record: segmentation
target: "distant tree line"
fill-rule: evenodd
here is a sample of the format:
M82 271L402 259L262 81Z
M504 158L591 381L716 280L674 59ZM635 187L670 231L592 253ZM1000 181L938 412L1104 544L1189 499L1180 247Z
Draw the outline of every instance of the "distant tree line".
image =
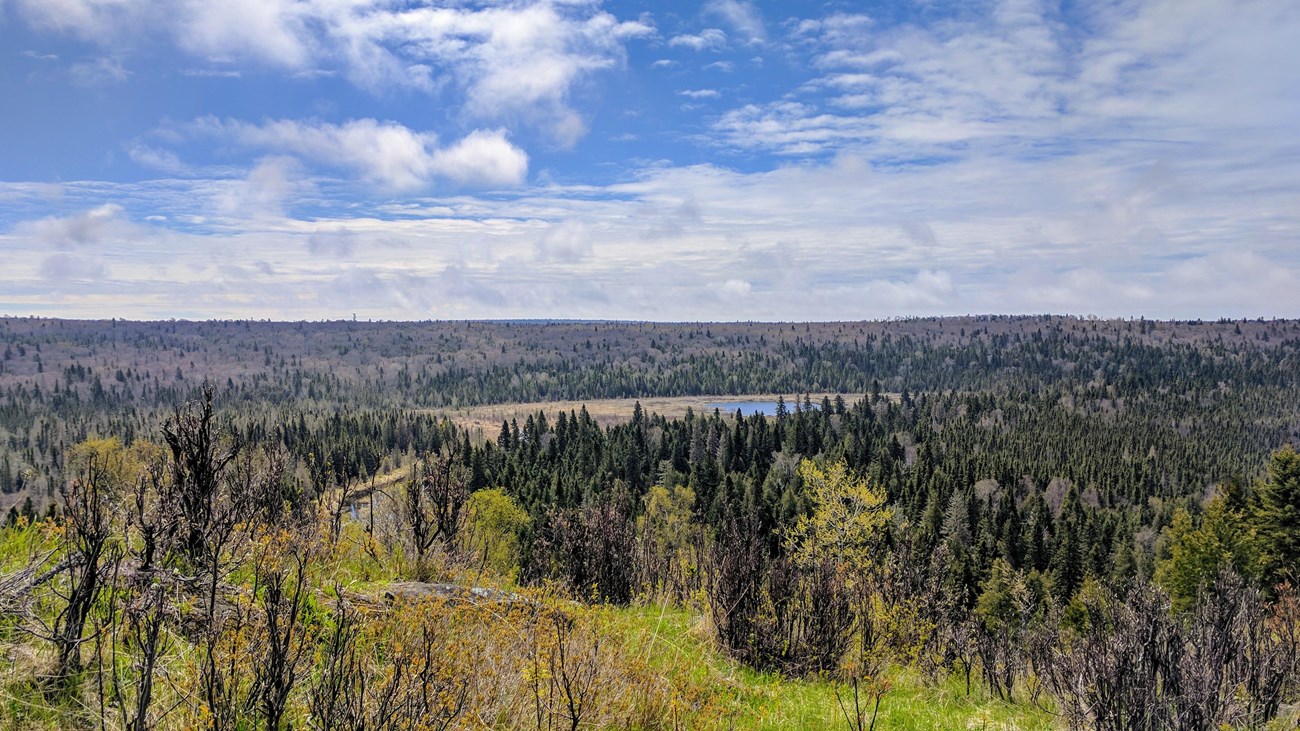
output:
M373 414L490 403L717 394L836 392L847 394L956 392L1005 397L1023 394L1060 399L1065 407L1099 415L1137 411L1169 428L1228 437L1219 461L1253 471L1270 449L1297 437L1299 387L1292 376L1300 359L1300 321L1169 322L1084 320L1048 317L980 317L864 323L730 323L696 324L614 323L146 323L0 319L0 345L7 355L0 370L0 495L32 491L39 505L51 499L63 475L67 448L97 434L114 434L127 442L153 433L171 410L189 400L204 381L215 385L217 409L248 422L316 424L339 414Z

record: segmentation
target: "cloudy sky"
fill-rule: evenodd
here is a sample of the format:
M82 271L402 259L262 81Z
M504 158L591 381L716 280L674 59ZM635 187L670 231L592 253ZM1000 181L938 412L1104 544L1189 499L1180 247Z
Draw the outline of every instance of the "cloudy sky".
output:
M1300 316L1300 4L1292 0L908 0L853 2L570 0L0 0L0 314L148 318L608 318L668 320L845 319L964 313L1056 313L1159 317Z

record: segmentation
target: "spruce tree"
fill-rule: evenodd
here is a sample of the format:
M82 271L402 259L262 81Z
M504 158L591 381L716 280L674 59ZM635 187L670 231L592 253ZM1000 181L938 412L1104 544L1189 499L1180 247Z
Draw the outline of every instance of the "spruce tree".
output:
M1264 576L1267 587L1287 580L1295 581L1300 560L1300 455L1289 446L1273 454L1270 461L1267 480L1259 486L1256 492L1255 516L1264 562Z

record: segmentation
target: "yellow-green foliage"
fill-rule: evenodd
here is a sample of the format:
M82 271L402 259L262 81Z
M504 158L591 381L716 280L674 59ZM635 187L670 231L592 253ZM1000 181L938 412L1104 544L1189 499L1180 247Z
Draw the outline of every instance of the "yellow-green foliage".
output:
M1156 562L1155 581L1169 593L1176 609L1185 610L1192 606L1202 589L1212 584L1225 569L1230 569L1245 577L1258 577L1260 559L1256 531L1246 520L1244 511L1231 509L1223 496L1216 496L1207 506L1198 524L1186 510L1179 509L1162 536L1164 556Z
M377 539L360 523L346 522L335 541L326 513L269 524L251 518L224 547L218 576L191 576L165 562L142 568L134 553L141 538L128 516L115 513L115 543L104 559L104 587L92 611L76 679L53 694L47 676L54 654L39 630L59 612L65 577L59 572L20 602L2 591L47 571L63 557L64 526L47 520L0 530L0 729L126 728L137 714L150 729L267 728L268 690L281 678L292 679L282 699L280 728L458 729L462 728L701 729L822 729L842 723L833 683L824 678L790 679L745 668L718 651L700 614L670 603L626 608L582 605L543 588L471 593L468 584L511 587L527 517L503 491L486 489L470 498L464 543L439 549L448 554L449 575L463 583L460 590L425 585L427 599L387 598L405 563L398 547ZM887 514L882 495L836 466L824 471L806 462L802 474L814 491L814 514L791 539L803 550L822 552L847 566L862 566ZM958 695L950 682L931 688L905 668L887 674L894 691L886 701L878 728L1043 728L1047 717L1041 712ZM690 490L657 488L650 493L641 527L661 554L685 559L692 536ZM114 489L145 488L146 469L160 460L105 439L81 445L71 457L73 464L111 471ZM881 636L899 636L918 619L908 606L876 607ZM913 658L892 652L904 665Z
M648 587L647 593L686 600L698 586L699 568L696 553L692 550L694 538L701 529L692 519L696 496L690 488L678 485L671 488L657 485L650 487L644 499L645 508L643 514L637 518L637 532L641 537L641 545L644 555L640 558Z
M76 445L69 450L68 457L69 474L75 477L92 467L102 472L105 479L103 484L116 494L129 488L145 475L150 466L160 464L163 456L162 447L151 442L138 440L129 447L124 447L118 437L89 439Z
M695 494L690 488L678 485L670 489L663 486L656 485L650 487L645 497L645 511L637 520L638 531L647 533L656 549L666 555L673 555L686 551L691 535L692 512L695 502Z
M505 491L498 488L477 490L470 496L466 504L467 520L467 541L470 556L502 576L512 577L517 573L520 549L519 538L531 523L530 517Z
M286 710L293 729L312 728L313 701L328 674L331 640L342 613L354 616L355 630L346 643L361 681L360 708L373 715L384 692L391 692L390 705L409 720L402 728L480 728L569 728L576 708L583 729L822 729L842 724L831 683L820 679L795 680L751 670L718 653L698 613L669 605L623 608L583 606L542 590L469 600L460 598L388 602L381 597L391 571L364 550L350 525L336 548L328 549L310 537L290 531L256 531L244 547L241 565L221 599L222 633L212 649L235 705L246 703L260 663L265 663L268 629L261 614L265 598L254 586L270 573L294 566L293 554L304 558L309 597L302 615L301 641L309 644ZM45 652L39 640L21 631L0 634L0 729L53 729L98 727L101 712L100 681L108 693L120 682L125 710L106 700L102 707L109 728L119 727L136 697L131 684L138 676L139 648L135 632L148 608L142 602L152 587L165 586L167 623L150 718L159 730L205 728L215 715L201 696L202 598L188 593L183 582L161 583L121 584L116 597L124 601L115 616L98 610L99 641L86 644L86 668L76 698L46 699L39 676ZM894 690L885 703L878 729L1045 728L1048 716L1037 710L963 696L951 682L931 687L907 670L891 671ZM57 528L45 523L0 531L0 554L6 576L27 556L39 556L57 540ZM237 712L244 728L262 728L257 706Z
M798 469L813 509L811 516L802 516L786 536L796 562L811 565L828 559L856 573L866 571L873 562L873 555L881 530L893 514L886 505L885 490L873 486L865 479L852 476L843 462L836 462L823 470L810 460L802 460Z

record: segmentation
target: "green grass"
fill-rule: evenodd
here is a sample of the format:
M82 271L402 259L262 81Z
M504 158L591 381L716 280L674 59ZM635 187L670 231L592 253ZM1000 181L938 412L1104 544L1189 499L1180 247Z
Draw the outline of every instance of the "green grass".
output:
M836 700L836 685L824 678L803 679L756 671L730 659L718 649L700 610L664 605L583 608L544 590L519 590L539 602L575 612L592 625L606 651L605 702L622 698L647 699L645 703L631 704L635 714L608 728L784 730L849 729ZM895 667L889 673L893 689L884 697L875 729L905 731L983 729L999 731L1065 728L1050 711L1026 702L1007 703L991 697L977 684L968 695L962 678L946 677L933 681L912 668ZM40 670L50 664L50 650L10 618L0 622L0 728L55 729L97 727L98 717L88 685L61 698L48 697L39 679ZM408 568L400 554L366 552L363 531L349 524L334 552L308 562L306 574L313 593L310 614L324 616L332 611L332 591L335 584L356 596L376 598L374 620L382 616L382 590ZM0 529L0 572L9 573L48 553L56 544L55 529L43 523L20 530ZM173 666L172 678L184 680L195 657L179 635L163 663ZM1268 728L1294 728L1296 714L1292 711ZM239 585L251 581L246 565L229 578ZM183 708L166 728L186 727ZM456 641L474 642L472 630L460 629ZM506 636L512 629L504 619L493 631ZM462 583L488 583L475 574L462 578ZM36 611L50 610L39 602ZM301 716L301 696L295 702Z
M706 700L695 718L684 719L684 726L765 730L847 728L836 699L834 686L828 680L785 678L778 674L757 672L728 659L713 647L698 615L680 608L652 606L608 610L609 631L626 637L630 654L640 653L650 667L662 673L689 697ZM892 670L893 690L883 699L876 728L909 730L952 729L1053 729L1055 719L1049 712L1028 704L1010 704L987 697L978 687L968 696L960 678L947 678L934 685L910 669Z

